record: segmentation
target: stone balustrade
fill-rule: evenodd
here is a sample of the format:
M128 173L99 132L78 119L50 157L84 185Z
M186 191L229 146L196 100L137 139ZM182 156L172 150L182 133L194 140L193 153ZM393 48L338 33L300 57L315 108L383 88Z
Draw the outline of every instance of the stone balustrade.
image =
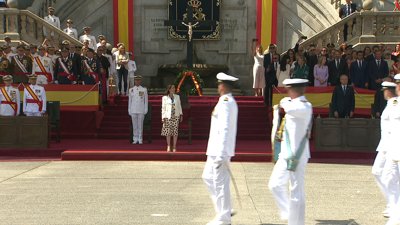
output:
M45 38L50 38L53 31L54 33L54 44L57 48L59 45L59 40L67 40L71 43L77 45L82 45L82 43L67 34L60 29L47 22L42 18L31 12L27 10L21 10L10 8L6 9L0 9L0 18L2 18L6 21L4 27L3 23L0 23L0 30L2 34L0 34L0 38L3 39L4 36L10 36L14 40L22 40L29 43L40 45ZM43 27L46 27L46 34L43 33Z
M316 44L320 46L325 46L329 43L333 43L337 48L344 42L344 28L347 23L347 37L346 44L355 46L353 48L360 49L367 45L372 45L377 43L392 44L400 43L400 34L399 25L400 13L391 11L383 12L373 12L367 11L365 12L357 12L352 14L306 40L300 43L306 47L310 44Z

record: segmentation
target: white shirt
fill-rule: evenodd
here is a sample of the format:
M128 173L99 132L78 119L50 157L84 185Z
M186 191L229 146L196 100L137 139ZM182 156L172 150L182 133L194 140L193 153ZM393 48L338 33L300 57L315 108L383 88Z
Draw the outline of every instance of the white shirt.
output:
M11 101L17 103L16 105L17 115L18 117L20 110L20 93L18 89L11 86L9 87L3 87L6 91ZM15 112L13 107L9 104L0 104L0 116L14 116ZM3 94L2 90L1 92L0 90L0 102L4 101L8 101Z
M134 114L147 114L148 110L148 98L147 89L141 86L134 86L133 88L129 89L129 96L128 111L129 115Z
M282 135L281 149L281 153L279 154L279 158L288 159L289 157L289 153L287 147L287 141L289 140L290 145L290 149L292 156L295 156L300 146L302 141L306 135L310 123L313 110L312 105L305 97L306 96L302 96L292 100L289 96L281 100L280 105L284 109L286 113L285 118L285 129L287 129L288 135L288 139L285 130ZM308 139L307 139L301 158L305 157L310 158L310 154L309 143Z
M211 119L211 123L210 132L207 149L207 156L228 157L233 157L235 154L236 137L237 133L238 111L238 106L236 102L231 93L224 95L220 96L219 100L212 113Z
M78 39L78 35L77 30L73 28L68 28L68 27L63 30L63 31L69 35L70 36L75 37L73 38Z
M40 112L39 109L39 105L36 103L27 103L27 100L32 99L34 99L29 93L25 87L24 92L23 106L23 110L24 114L26 112L35 113ZM31 88L35 93L39 100L42 101L43 106L42 107L42 111L46 111L46 100L47 102L46 93L44 87L37 85L29 85Z
M89 42L89 48L91 48L95 51L97 51L97 43L95 37L92 35L85 35L87 34L80 36L79 41L81 42L85 42L83 41L88 40Z
M53 74L53 70L52 59L46 56L40 57L42 56L38 56L39 60L40 60L45 70L45 72L50 73L52 76ZM42 72L42 71L35 59L33 62L33 70L32 70L34 74L38 74L35 72Z

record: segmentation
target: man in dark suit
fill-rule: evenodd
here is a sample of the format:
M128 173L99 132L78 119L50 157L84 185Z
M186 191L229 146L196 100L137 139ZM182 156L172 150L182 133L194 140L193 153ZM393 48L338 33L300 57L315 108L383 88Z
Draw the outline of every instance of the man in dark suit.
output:
M308 78L309 82L309 86L314 86L314 67L318 62L318 58L316 54L316 47L312 46L309 50L309 51L306 57L307 61L307 63L306 63L309 68L309 74Z
M70 58L72 58L72 59L76 65L77 69L77 79L78 81L81 75L81 70L80 72L81 64L81 59L80 54L77 54L76 52L76 48L74 44L70 44L70 48L69 46L70 52Z
M378 45L374 45L372 48L372 54L368 55L365 59L365 61L369 63L373 61L375 61L375 55L376 51L380 50L379 49L379 46Z
M363 51L358 51L357 54L357 60L351 63L350 70L351 79L351 83L353 87L362 88L366 89L369 86L367 68L368 70L368 63L364 61L363 62L364 56Z
M371 90L376 90L380 89L383 78L388 77L389 73L388 63L384 60L382 60L382 52L378 49L375 54L375 60L369 63L368 66L368 75L370 83L370 86Z
M346 4L342 5L339 11L339 17L342 19L350 15L354 12L359 11L364 11L359 9L358 9L356 4L352 3L351 2L350 0L346 0ZM347 31L348 27L347 22L344 26L344 41L348 40L347 39ZM356 21L355 20L355 18L353 22L353 28Z
M276 50L275 46L274 44L270 44L269 49L269 53L264 55L264 59L265 77L266 86L264 90L264 95L265 106L272 106L273 86L273 85L277 86L276 71L275 67L277 62L279 64L280 59L279 55L275 54ZM274 61L274 58L278 58L276 59Z
M347 75L341 75L340 77L340 81L341 85L335 88L332 96L332 100L331 100L334 113L336 118L341 118L352 117L354 113L355 105L355 100L354 91L353 87L349 86L348 83L348 79Z
M328 63L329 75L328 85L331 86L336 86L340 85L340 76L343 75L347 75L348 77L348 65L346 61L341 58L341 54L340 51L336 50L335 49L334 57L335 57L332 61Z
M54 80L56 84L71 84L73 81L75 85L78 78L76 65L72 58L70 58L69 52L69 48L65 47L64 46L61 50L61 52L62 56L56 59L54 71Z

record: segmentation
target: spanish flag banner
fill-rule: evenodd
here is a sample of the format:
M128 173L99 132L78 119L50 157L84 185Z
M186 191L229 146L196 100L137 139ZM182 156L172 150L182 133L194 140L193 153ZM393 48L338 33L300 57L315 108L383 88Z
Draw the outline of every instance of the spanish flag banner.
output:
M335 88L336 87L307 87L306 91L305 96L309 102L313 105L314 109L314 114L329 114L329 106L332 99L332 94ZM355 99L355 113L365 115L370 115L371 111L371 106L374 102L374 98L376 91L358 88L354 88L355 92L354 91ZM283 97L288 97L287 90L283 87L279 87L273 91L273 105L278 104Z
M270 44L276 44L277 38L277 22L278 4L278 0L257 0L257 36L256 34L258 40L257 44L261 44L266 50Z
M133 58L134 50L134 44L133 27L134 29L133 20L133 7L134 9L133 0L113 0L114 35L114 43L115 47L118 43L124 43L127 51L131 52Z

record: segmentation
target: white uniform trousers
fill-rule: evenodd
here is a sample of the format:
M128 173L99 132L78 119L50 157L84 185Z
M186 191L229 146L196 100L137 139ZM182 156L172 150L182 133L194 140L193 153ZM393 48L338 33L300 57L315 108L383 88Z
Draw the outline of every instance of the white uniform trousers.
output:
M145 115L143 114L131 114L133 130L133 141L136 142L142 142L143 140L143 124Z
M300 160L298 164L295 172L287 170L287 163L286 159L279 158L273 170L269 183L269 188L274 196L278 207L280 209L281 219L284 220L288 220L289 225L305 225L305 190L304 186L305 180L305 172L308 158L303 156ZM290 200L287 194L287 184L290 179Z
M383 181L382 179L382 181L384 185L388 192L388 202L389 214L392 218L395 214L400 214L400 213L396 212L396 204L398 204L398 199L400 195L399 180L400 180L399 175L399 167L398 162L396 162L389 158L387 158L382 174Z
M388 160L387 162L388 166L385 165L385 168L388 167L390 172L389 171L386 178L385 176L385 185L389 185L388 186L389 191L394 191L394 196L396 203L390 210L390 218L386 225L390 225L399 224L400 222L400 200L399 189L400 171L400 162L396 162L390 159L386 159ZM385 174L387 170L384 169Z
M44 75L38 75L37 80L37 84L48 84L47 77Z
M134 78L132 78L128 77L128 89L134 87L135 86L134 82Z
M223 162L219 163L215 163L216 156L208 156L206 164L203 172L202 177L210 193L211 198L214 204L217 214L214 220L231 222L231 209L232 207L230 189L230 176L229 169L226 165L230 166L230 161L231 157L223 157Z
M39 112L34 113L28 112L27 111L26 116L33 116L40 117L43 115L41 114L43 113Z
M384 180L386 179L382 176L384 175L383 171L385 166L386 158L386 152L382 151L379 151L374 162L372 169L372 173L374 176L379 188L383 194L387 202L387 208L391 208L389 207L393 206L393 198L388 197L391 195L386 185L384 185Z

